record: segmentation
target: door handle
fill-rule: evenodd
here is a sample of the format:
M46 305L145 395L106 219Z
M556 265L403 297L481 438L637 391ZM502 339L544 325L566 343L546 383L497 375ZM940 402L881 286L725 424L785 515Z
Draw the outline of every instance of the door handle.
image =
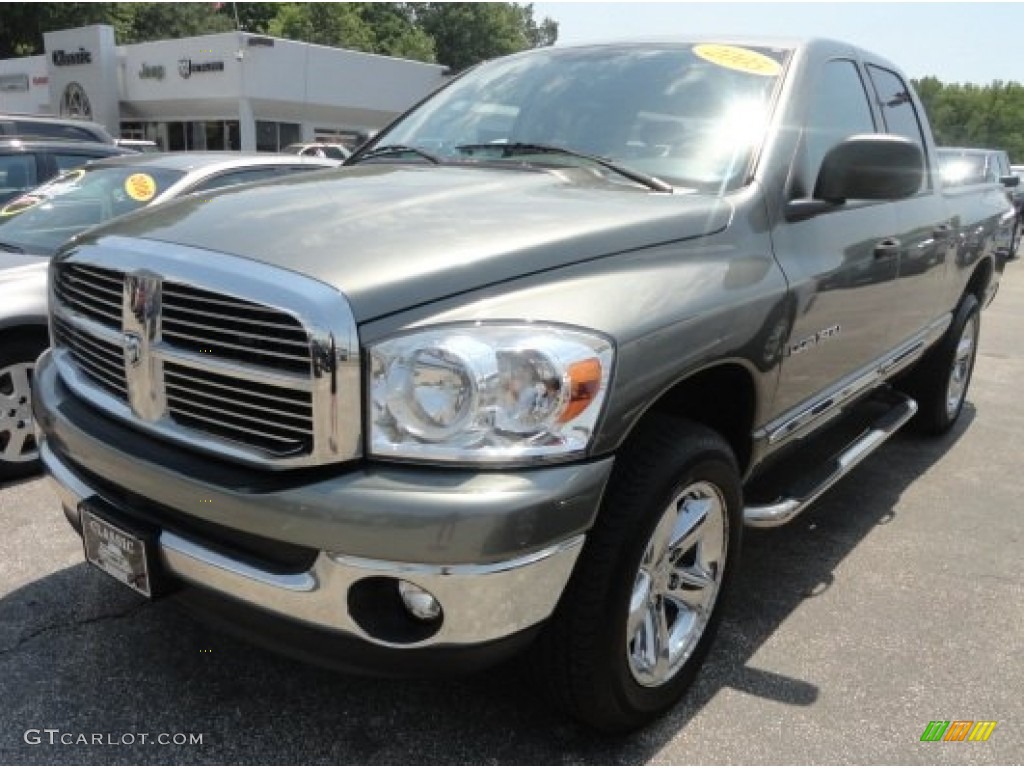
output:
M886 238L875 245L873 253L876 259L884 259L897 258L900 252L901 242L895 238Z

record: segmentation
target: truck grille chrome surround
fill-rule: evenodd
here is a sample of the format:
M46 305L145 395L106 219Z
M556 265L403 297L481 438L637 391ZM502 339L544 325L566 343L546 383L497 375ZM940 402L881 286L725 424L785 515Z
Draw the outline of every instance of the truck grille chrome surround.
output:
M53 259L50 275L51 329L55 359L62 381L79 397L133 426L215 456L256 466L289 468L345 461L361 456L361 380L356 325L346 298L333 287L279 268L237 257L188 247L114 236L78 247Z

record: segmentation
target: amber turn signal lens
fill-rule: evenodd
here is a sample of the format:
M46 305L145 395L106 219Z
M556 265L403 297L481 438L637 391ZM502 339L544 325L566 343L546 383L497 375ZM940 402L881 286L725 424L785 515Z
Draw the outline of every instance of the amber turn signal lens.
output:
M563 423L571 421L581 414L596 398L600 390L602 374L601 363L597 358L590 358L569 365L567 371L570 381L570 397L566 409L558 418L558 422Z

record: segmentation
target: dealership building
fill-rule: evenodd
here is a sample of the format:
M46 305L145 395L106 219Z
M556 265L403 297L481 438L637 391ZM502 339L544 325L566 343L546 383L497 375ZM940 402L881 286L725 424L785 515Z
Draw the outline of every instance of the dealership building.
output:
M442 66L240 32L233 32L120 46L116 44L113 28L105 24L44 34L45 54L0 61L0 113L16 112L82 117L104 124L115 137L155 140L165 150L206 150L229 149L275 151L291 143L323 139L353 141L373 131L438 87L445 80Z

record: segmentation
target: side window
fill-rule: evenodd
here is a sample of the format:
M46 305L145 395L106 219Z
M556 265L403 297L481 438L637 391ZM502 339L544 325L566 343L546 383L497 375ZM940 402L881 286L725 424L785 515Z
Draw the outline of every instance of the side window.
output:
M34 154L20 154L0 155L0 200L38 185L36 162Z
M876 132L869 100L856 65L851 60L832 60L827 62L810 101L806 122L804 152L806 173L804 183L808 186L807 193L814 186L823 158L829 149L841 141L853 135Z
M238 184L257 181L277 175L279 170L273 166L258 168L253 168L227 172L207 179L191 190L193 192L211 191Z
M58 172L61 173L83 165L96 157L90 156L80 154L64 153L54 153L53 156Z
M908 87L897 74L868 64L868 71L876 93L887 131L892 134L903 136L915 142L924 149L925 144L921 127Z
M98 141L97 137L87 130L77 126L58 123L51 123L27 121L15 121L15 126L18 134L58 139L68 139L78 141Z

